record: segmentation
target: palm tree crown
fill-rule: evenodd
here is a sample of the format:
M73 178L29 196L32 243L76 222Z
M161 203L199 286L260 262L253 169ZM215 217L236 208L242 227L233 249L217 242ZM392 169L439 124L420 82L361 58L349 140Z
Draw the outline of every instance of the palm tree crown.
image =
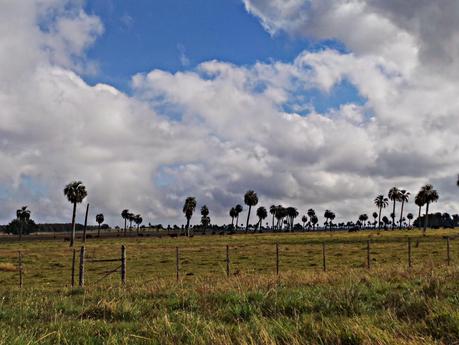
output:
M96 217L96 221L99 225L103 223L104 221L104 215L102 214L97 214Z
M87 192L85 187L82 183L81 181L76 181L69 183L64 189L64 193L70 203L81 203L87 195Z
M250 218L251 208L252 206L256 206L258 203L258 198L257 193L252 190L250 190L246 192L244 196L244 201L247 206L249 206L249 209L246 224L246 232L248 231L248 227Z

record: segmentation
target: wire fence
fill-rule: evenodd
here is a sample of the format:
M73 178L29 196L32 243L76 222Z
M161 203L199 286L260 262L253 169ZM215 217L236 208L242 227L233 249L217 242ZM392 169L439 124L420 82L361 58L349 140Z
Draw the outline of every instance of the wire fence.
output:
M140 244L132 243L127 246L113 245L75 248L75 250L67 248L49 250L36 248L19 250L0 249L0 285L5 286L46 287L89 286L101 283L124 284L130 280L147 283L159 279L167 279L184 281L199 277L228 277L240 275L263 274L281 274L285 272L295 272L342 271L348 269L361 269L372 270L387 267L403 267L410 269L422 266L441 267L459 264L459 241L445 236L445 238L409 238L403 241L367 241L292 243L264 242L257 245L251 244L228 244L230 245L144 247Z

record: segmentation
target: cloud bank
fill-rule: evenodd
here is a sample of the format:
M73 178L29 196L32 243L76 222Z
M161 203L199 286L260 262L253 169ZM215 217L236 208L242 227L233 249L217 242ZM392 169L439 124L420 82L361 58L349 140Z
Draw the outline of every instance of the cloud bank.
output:
M0 188L0 221L7 222L20 205L29 205L35 218L41 221L69 221L71 209L62 192L64 185L75 178L83 180L89 191L88 201L93 207L93 213L103 212L111 225L121 223L119 214L125 207L141 214L147 223L182 223L181 207L186 195L196 195L199 205L208 204L213 221L228 222L228 208L241 201L246 189L257 190L261 205L279 204L294 205L303 213L313 206L321 215L326 208L334 209L338 220L373 212L372 200L377 193L385 193L393 184L415 192L423 184L431 181L439 190L441 200L438 209L456 213L458 208L455 178L459 165L459 87L456 82L458 71L459 6L456 1L296 0L244 0L245 7L273 35L281 31L318 40L333 39L345 44L346 52L327 49L315 52L304 51L292 62L259 63L249 66L239 66L223 61L207 61L192 69L175 73L159 70L141 72L132 77L132 95L127 95L107 84L88 85L81 76L97 73L97 64L86 59L85 52L105 30L100 19L85 12L79 1L40 0L33 2L0 2ZM320 113L305 96L312 91L330 95L341 82L351 83L365 102L351 102Z

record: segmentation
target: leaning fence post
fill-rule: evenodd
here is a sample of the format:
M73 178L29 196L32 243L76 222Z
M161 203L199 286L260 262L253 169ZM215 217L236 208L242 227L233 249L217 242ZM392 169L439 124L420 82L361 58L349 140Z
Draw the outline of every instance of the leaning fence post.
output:
M80 250L80 254L79 273L79 287L84 287L84 270L85 252L85 248L83 245Z
M230 275L230 262L229 251L229 247L230 246L226 245L226 273L228 278Z
M323 270L325 273L327 269L326 264L326 249L325 242L323 242L322 245L322 252Z
M71 287L73 288L75 284L75 269L76 253L76 249L73 249L72 263L71 274Z
M121 280L123 285L126 285L126 249L124 245L122 245L121 248Z
M371 269L371 261L370 244L370 240L367 240L367 268L370 269Z
M178 283L179 280L179 249L180 248L176 247L176 279Z
M448 237L446 238L447 246L447 265L450 266L450 260L451 262L450 255L450 238Z
M279 243L276 243L276 274L279 275Z
M19 280L19 287L22 288L23 284L23 270L22 259L22 255L21 251L18 251L18 262Z
M408 241L408 267L411 268L412 268L411 250L411 239L409 236Z

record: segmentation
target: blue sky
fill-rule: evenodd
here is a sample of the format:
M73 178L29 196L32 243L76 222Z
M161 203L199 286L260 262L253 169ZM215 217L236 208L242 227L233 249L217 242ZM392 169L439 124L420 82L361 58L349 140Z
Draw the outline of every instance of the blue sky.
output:
M240 65L250 65L259 61L263 62L276 61L291 62L302 50L316 51L327 47L343 51L343 45L335 41L314 42L304 38L294 37L281 33L272 36L263 28L258 19L247 12L241 0L178 0L158 1L144 0L128 1L106 0L94 0L87 3L85 11L101 18L105 28L105 32L88 52L88 57L99 64L98 75L86 76L86 80L90 83L104 82L114 86L125 92L130 93L130 79L134 74L159 69L173 72L192 69L200 63L214 59ZM354 87L348 83L341 83L328 94L313 91L301 96L314 105L317 111L322 112L348 102L363 103Z

